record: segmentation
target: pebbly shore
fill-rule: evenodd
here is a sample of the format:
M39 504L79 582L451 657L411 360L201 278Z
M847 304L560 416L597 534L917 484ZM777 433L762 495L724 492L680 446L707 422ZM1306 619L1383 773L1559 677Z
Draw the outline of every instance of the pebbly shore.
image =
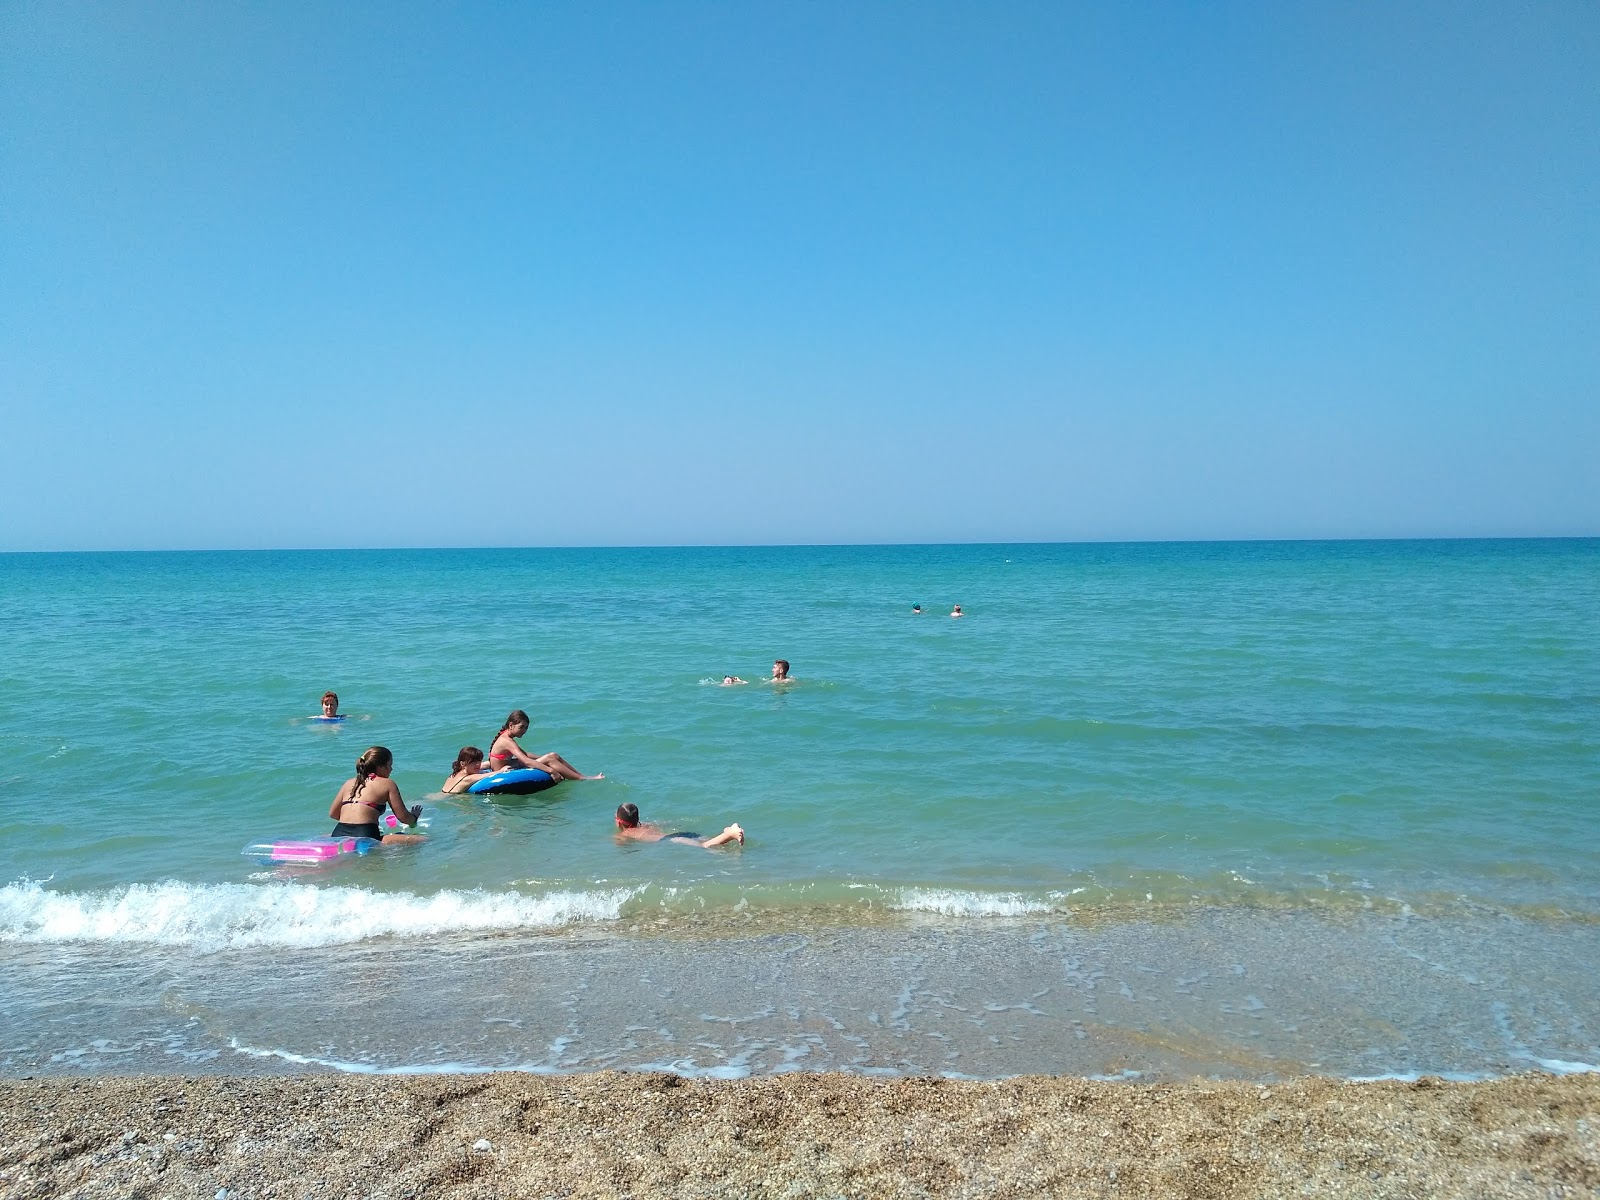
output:
M1600 1077L1527 1075L1482 1082L1298 1080L1280 1084L1215 1083L1139 1084L1037 1076L990 1082L794 1073L735 1081L690 1081L664 1073L570 1075L57 1078L0 1081L0 1195L9 1197L198 1197L231 1200L277 1197L793 1197L797 1196L1144 1197L1592 1197L1600 1194Z

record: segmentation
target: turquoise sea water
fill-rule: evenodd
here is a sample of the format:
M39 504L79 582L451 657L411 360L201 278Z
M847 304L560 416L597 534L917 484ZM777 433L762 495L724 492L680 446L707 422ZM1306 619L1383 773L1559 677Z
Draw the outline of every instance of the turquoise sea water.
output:
M807 937L826 927L877 963L897 937L993 938L1177 920L1435 921L1469 945L1491 925L1526 921L1531 937L1582 938L1600 914L1600 540L1536 541L50 555L0 555L0 806L0 951L27 965L30 1004L68 1003L85 954L143 963L221 955L408 954L441 937L467 957L592 939L730 936ZM265 868L239 855L248 841L328 833L327 802L372 743L392 748L401 791L426 807L428 842L322 866ZM533 715L525 749L554 750L608 778L518 799L433 796L461 744L484 747L513 706ZM666 827L711 833L738 819L750 840L731 852L614 842L610 814L624 800ZM1593 997L1561 993L1573 1034L1549 1053L1588 1053ZM758 681L778 656L792 661L796 686L716 687L725 672ZM327 687L353 718L336 728L306 722ZM61 1051L25 1037L9 1065L15 1071ZM393 1046L378 1058L406 1066L418 1047ZM1302 1037L1296 1062L1318 1061Z

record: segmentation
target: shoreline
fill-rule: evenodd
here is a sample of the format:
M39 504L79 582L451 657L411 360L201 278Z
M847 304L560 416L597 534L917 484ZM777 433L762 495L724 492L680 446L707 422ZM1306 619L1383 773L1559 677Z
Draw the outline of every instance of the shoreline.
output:
M1063 1075L989 1081L794 1073L736 1080L687 1080L670 1074L605 1072L581 1075L239 1076L139 1076L0 1080L0 1195L133 1195L212 1198L374 1196L736 1196L841 1195L1014 1197L1048 1195L1251 1197L1278 1195L1576 1197L1600 1192L1600 1075L1520 1075L1479 1082L1338 1080L1312 1076L1271 1084L1202 1081L1161 1084L1101 1082Z
M1066 922L819 931L738 938L601 936L435 938L304 949L251 947L206 953L141 945L12 944L0 993L9 1028L0 1050L0 1076L297 1075L314 1071L573 1074L611 1069L729 1079L793 1071L994 1080L1033 1074L1147 1082L1216 1077L1273 1083L1305 1076L1485 1079L1542 1069L1560 1073L1595 1065L1600 1002L1590 964L1600 960L1600 926L1432 920L1211 911L1181 922L1082 927ZM375 1019L370 998L382 996L386 1019Z

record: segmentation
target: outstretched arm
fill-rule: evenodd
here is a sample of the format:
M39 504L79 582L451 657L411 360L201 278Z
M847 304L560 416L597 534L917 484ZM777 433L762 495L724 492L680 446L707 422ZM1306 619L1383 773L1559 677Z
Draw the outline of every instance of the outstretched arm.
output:
M396 818L403 825L415 825L419 819L424 807L420 804L414 809L408 809L403 801L398 786L391 786L389 797L390 808Z
M734 823L725 828L720 834L701 842L702 847L709 849L721 846L730 842L736 841L743 845L745 838L744 832L738 824Z
M540 761L527 753L522 748L514 739L506 738L502 741L498 741L494 748L498 752L509 755L513 762L520 764L521 768L544 769Z

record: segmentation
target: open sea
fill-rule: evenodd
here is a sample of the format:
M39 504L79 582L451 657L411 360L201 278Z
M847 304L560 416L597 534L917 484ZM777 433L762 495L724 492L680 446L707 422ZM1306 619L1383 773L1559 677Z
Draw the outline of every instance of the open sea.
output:
M1480 1075L1600 1064L1600 539L1382 542L0 555L0 1074L657 1069L724 1077L792 1069L995 1077L1040 1071L1114 1078ZM425 842L317 865L265 866L240 854L248 842L328 834L331 795L369 744L389 746L405 799L424 804ZM522 798L438 795L458 747L485 748L513 707L533 717L524 746L607 776ZM625 800L666 828L711 834L737 819L749 842L723 850L615 841L611 814ZM307 720L331 687L350 719L332 726ZM794 686L760 684L778 657L793 662Z

